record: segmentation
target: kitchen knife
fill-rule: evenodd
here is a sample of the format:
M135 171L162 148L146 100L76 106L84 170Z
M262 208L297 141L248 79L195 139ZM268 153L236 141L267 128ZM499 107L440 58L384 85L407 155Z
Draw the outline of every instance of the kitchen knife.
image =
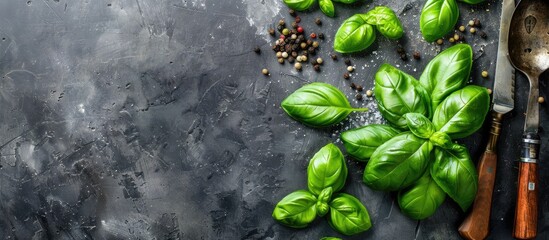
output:
M496 171L497 159L497 154L496 147L499 134L500 134L502 117L514 108L514 91L515 69L511 64L508 58L508 36L511 19L515 6L514 0L503 0L500 24L499 43L498 47L495 77L493 89L492 122L489 139L486 149L478 163L478 171L479 173L477 194L475 198L471 212L459 228L459 232L462 237L466 239L484 239L488 236L492 197Z

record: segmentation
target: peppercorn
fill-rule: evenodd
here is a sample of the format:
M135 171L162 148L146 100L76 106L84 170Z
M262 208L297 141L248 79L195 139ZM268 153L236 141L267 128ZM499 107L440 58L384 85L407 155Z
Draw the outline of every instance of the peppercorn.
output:
M313 41L309 39L306 41L307 45L312 45Z
M298 54L296 53L298 52L295 51L291 52L291 56L294 58L296 58Z
M414 51L413 56L414 59L419 60L421 58L420 53L419 51Z
M281 64L284 64L284 59L282 58L278 58L278 62Z
M363 91L363 87L361 85L357 85L356 88L357 91L362 92Z
M315 21L315 22L317 25L321 25L322 23L321 19L320 18L316 18Z
M273 28L269 28L268 31L268 33L272 36L276 35L275 34L275 30Z
M303 62L306 62L308 59L306 55L302 55L301 58Z
M474 20L470 20L468 23L468 25L472 27L473 25L474 27Z
M334 53L329 56L335 61L337 60L337 55Z
M295 20L297 23L300 23L301 19L298 15L297 17L296 15Z
M307 56L309 55L307 54L309 54L307 50L303 50L305 51L302 51L302 55Z
M354 71L354 67L352 66L348 66L347 69L348 72L353 72Z
M301 63L297 62L294 64L295 69L300 70L302 69L302 67Z
M474 24L475 27L480 28L481 27L481 23L479 19L478 18L474 18L473 20Z
M345 59L345 63L348 67L349 65L350 67L351 63L350 59Z
M349 73L344 73L343 76L344 79L349 79L350 76ZM353 83L351 86L352 86L355 84Z
M297 39L297 35L296 34L292 34L291 37L291 39L296 40Z
M400 56L401 60L405 61L409 59L408 58L406 54L407 53L404 53L400 54Z
M300 44L300 46L302 49L306 49L307 47L307 43L303 42Z
M487 38L487 34L483 31L479 31L479 33L480 37L484 39Z
M317 48L319 47L319 42L315 41L312 43L312 47Z
M301 62L302 60L302 56L297 56L296 60L298 61L296 62Z
M356 89L357 85L355 83L351 83L350 87L353 89Z
M262 53L261 52L261 49L257 46L254 48L254 52L258 54Z
M397 53L401 54L405 53L405 52L404 48L403 48L399 46L397 49Z
M442 45L443 43L443 39L439 39L435 42L439 45Z
M269 75L269 73L268 69L264 68L263 70L262 68L262 74L267 75Z
M465 30L465 26L461 25L459 28L460 33L461 32L464 32Z
M276 57L279 58L283 57L282 56L282 51L281 53L280 51L276 53Z
M487 92L490 96L492 93L492 89L488 88L487 87ZM539 99L538 100L539 102Z
M315 48L313 47L309 47L308 50L309 53L313 55L317 54L316 53Z
M295 10L291 9L289 9L289 14L293 17L297 16L296 15L296 14Z
M476 29L473 27L470 28L470 33L475 34L476 33Z
M277 29L280 33L284 28L284 26L280 25L279 26L278 24Z
M294 57L290 56L289 56L287 60L288 60L289 63L294 63L295 59Z
M304 29L300 26L297 27L297 32L299 33L303 33L304 31Z
M455 41L455 40L452 36L450 39L449 37L449 42L454 43Z
M360 100L364 99L363 98L362 94L358 93L357 93L355 97L356 97L356 99L360 101Z
M319 33L318 36L319 39L323 40L325 37L323 33Z
M481 76L484 78L487 78L488 76L488 72L485 70L481 72Z
M371 90L367 90L366 93L367 96L370 97L373 95L373 91Z
M316 65L313 65L314 70L318 72L319 70L320 72L320 67L317 63Z
M538 97L538 103L544 103L545 100L544 97L540 97L542 96Z
M288 58L288 56L289 56L287 52L283 52L282 55L283 58Z
M295 22L296 21L292 22L291 26L293 27L291 28L297 29L299 27L297 23Z
M323 64L323 59L321 58L317 58L316 61L318 64Z
M284 19L280 19L282 20L279 20L278 25L283 26L285 25L285 23Z
M280 39L285 40L286 36L285 38L285 35L280 35Z
M289 35L289 29L285 28L282 30L282 33L284 36Z
M279 46L277 45L273 45L272 48L273 51L278 52L279 48Z

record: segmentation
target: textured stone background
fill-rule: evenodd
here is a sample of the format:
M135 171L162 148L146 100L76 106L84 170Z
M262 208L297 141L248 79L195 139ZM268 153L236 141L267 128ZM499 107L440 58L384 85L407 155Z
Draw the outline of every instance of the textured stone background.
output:
M30 0L0 0L0 219L0 237L4 239L316 239L325 236L342 236L331 229L323 218L303 230L290 229L275 223L270 216L274 205L291 191L306 188L306 167L313 154L329 142L341 143L338 137L341 130L381 121L372 98L357 103L348 82L341 77L345 70L342 55L337 63L329 59L335 31L344 19L358 12L365 12L377 5L388 5L399 14L407 34L399 42L409 51L420 50L423 60L402 61L396 51L396 43L380 36L368 50L347 56L357 68L351 79L368 89L373 86L373 75L381 63L391 63L418 78L427 61L449 45L438 46L424 42L419 32L418 17L424 1L369 0L350 5L336 4L337 18L325 18L317 7L299 15L307 31L323 32L326 36L318 55L326 59L321 73L315 73L309 64L299 73L288 65L279 65L269 47L273 40L265 31L282 17L292 21L281 0ZM373 224L370 231L346 239L460 239L456 230L465 216L454 202L448 199L430 219L416 222L402 215L395 201L396 194L372 191L360 182L364 165L348 159L349 177L344 191L356 195L369 209ZM491 227L491 239L511 239L516 189L518 151L522 129L527 82L521 74L517 79L516 109L504 118ZM278 106L282 99L306 82L321 81L338 86L350 99L353 106L368 106L372 111L352 115L341 125L323 130L308 128L292 120ZM484 68L494 75L500 8L499 1L489 0L483 4L472 6L460 3L462 24L474 17L482 19L487 39L467 34L467 40L474 48L475 59L472 83L492 88L493 78L483 80L479 74ZM548 239L549 196L546 163L541 161L539 239ZM460 142L468 145L473 159L478 159L487 141L487 123L484 129ZM543 159L548 156L548 139L543 131L547 126L547 102L541 106ZM260 72L265 66L271 70L271 77L264 77ZM313 23L315 17L321 17L324 23L320 28ZM262 55L256 55L251 49L261 45ZM547 85L542 80L540 93L545 96Z

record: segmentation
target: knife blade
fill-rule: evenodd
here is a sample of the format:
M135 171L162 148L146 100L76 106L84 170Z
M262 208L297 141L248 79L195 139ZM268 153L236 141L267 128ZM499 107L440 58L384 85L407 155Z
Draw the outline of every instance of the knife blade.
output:
M493 89L492 110L492 123L489 140L486 149L478 163L478 171L479 173L477 194L471 211L459 228L459 232L462 237L466 239L485 239L489 233L489 225L493 190L495 179L497 160L497 153L496 148L497 142L501 129L501 122L504 114L510 112L514 107L514 92L515 70L510 61L508 55L508 36L511 20L515 6L515 0L503 0L502 4L498 50L496 60L496 69Z

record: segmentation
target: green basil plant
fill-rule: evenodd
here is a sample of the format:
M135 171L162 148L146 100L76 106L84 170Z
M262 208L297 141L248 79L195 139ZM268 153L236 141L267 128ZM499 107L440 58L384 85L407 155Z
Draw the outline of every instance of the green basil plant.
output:
M374 27L384 36L390 39L397 39L401 38L404 32L400 21L392 9L385 6L378 6L366 13L362 14L356 14L345 20L336 33L334 44L334 50L341 53L348 53L361 51L369 47L375 40L376 36L374 31Z
M330 84L318 82L313 82L315 83L308 84L298 89L282 101L281 105L284 111L292 118L308 126L315 127L327 127L339 123L349 115L352 111L367 111L367 108L352 108L344 94L338 89Z
M431 42L441 38L452 30L458 21L459 15L459 9L456 0L427 0L421 12L420 19L420 30L425 40ZM485 1L483 0L459 0L462 2L470 4L475 4Z
M356 2L358 0L319 0L319 5L321 10L326 16L330 17L334 17L335 15L335 7L333 3L334 2L340 2L346 4L351 4ZM310 8L316 1L317 0L283 0L286 5L290 8L294 10L300 11L304 11Z
M430 217L448 196L457 202L464 212L471 206L477 191L477 172L466 148L451 140L469 136L481 127L489 109L490 98L486 88L467 84L472 62L472 50L468 44L458 44L443 51L428 64L419 81L395 68L387 64L382 65L375 76L375 96L381 113L390 125L371 125L342 132L341 137L348 154L359 161L368 161L364 171L363 180L370 188L383 191L398 191L398 202L402 212L415 220Z
M368 211L358 199L348 194L342 193L335 193L342 189L345 183L348 172L344 157L338 147L330 143L319 150L312 158L309 163L307 171L308 179L308 190L299 190L291 193L282 199L275 207L272 216L278 222L286 226L296 228L302 228L306 227L318 217L327 216L330 226L337 231L346 235L353 235L368 230L371 226L371 222Z

